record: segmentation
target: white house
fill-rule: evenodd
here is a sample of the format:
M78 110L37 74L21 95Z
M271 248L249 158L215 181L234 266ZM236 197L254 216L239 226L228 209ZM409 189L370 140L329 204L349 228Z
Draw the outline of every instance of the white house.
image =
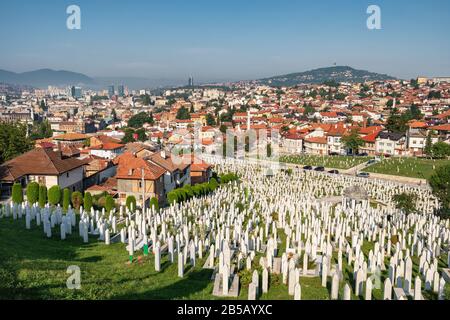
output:
M72 191L82 191L83 187L84 169L85 161L72 157L64 157L60 151L54 151L49 148L36 148L5 163L0 166L0 180L2 192L10 194L12 185L17 182L22 184L24 187L29 183L34 181L49 188L57 184L61 188L68 188Z

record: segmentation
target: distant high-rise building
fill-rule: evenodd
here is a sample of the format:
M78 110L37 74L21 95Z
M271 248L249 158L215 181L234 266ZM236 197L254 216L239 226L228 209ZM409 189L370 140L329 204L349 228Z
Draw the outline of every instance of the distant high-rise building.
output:
M110 85L112 86L108 86L108 95L110 98L115 95L114 85Z
M70 93L71 97L75 98L76 99L80 99L82 96L82 89L79 87L72 86L70 89Z
M191 75L191 77L189 77L188 84L189 87L193 87L194 85L194 79Z
M118 88L118 95L121 97L123 97L125 94L124 86L123 85L119 85Z

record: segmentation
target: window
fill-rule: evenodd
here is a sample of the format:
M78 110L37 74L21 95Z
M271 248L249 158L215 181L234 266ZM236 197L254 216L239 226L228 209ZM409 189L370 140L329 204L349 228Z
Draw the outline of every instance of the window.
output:
M66 175L67 179L69 176L69 172L67 172Z

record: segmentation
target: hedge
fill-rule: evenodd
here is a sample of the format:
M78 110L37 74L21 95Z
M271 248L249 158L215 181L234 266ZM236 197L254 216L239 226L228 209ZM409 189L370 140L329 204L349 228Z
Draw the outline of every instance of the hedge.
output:
M38 203L39 201L39 206L40 208L44 208L47 202L47 190L46 186L42 185L39 188L39 198Z
M27 200L30 204L34 204L38 201L39 197L39 184L36 182L32 182L29 184L28 185L26 190Z
M52 186L48 191L48 201L50 204L55 206L60 203L61 197L61 190L59 186L55 185L56 186Z
M23 201L23 192L22 187L20 183L14 183L14 184L12 188L12 199L13 203L17 204L21 204Z

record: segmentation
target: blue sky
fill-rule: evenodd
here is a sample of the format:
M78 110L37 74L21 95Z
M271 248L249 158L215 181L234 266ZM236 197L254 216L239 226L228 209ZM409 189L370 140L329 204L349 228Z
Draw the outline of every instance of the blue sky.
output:
M186 79L191 74L199 81L250 79L293 72L303 71L318 67L330 66L335 63L406 78L422 75L433 76L450 76L450 0L415 1L397 0L317 0L313 1L285 0L270 1L262 0L170 0L123 1L107 0L16 0L0 2L0 68L20 72L43 68L63 69L85 73L90 76L133 76L153 78ZM69 31L66 27L66 7L72 3L81 7L82 30ZM380 5L382 15L382 30L367 30L367 7L371 4Z

